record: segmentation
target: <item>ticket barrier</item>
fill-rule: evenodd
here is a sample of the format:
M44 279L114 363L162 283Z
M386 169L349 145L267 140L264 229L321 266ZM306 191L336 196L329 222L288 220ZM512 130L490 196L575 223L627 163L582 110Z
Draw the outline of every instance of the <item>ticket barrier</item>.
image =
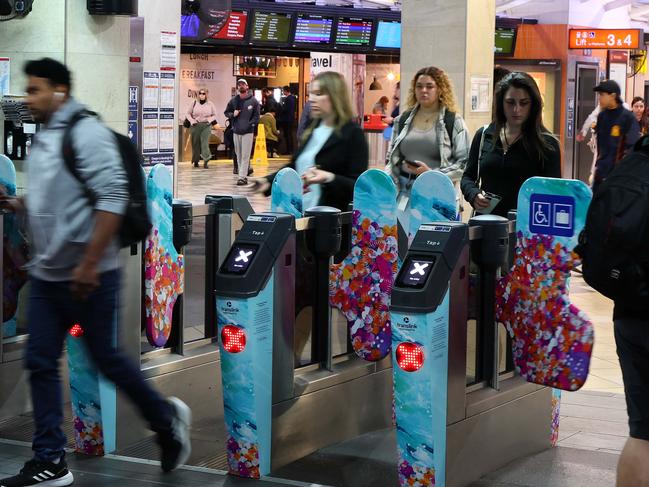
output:
M498 336L493 318L494 301L492 280L508 266L509 235L515 225L497 217L478 217L468 225L454 222L438 222L422 225L415 236L396 281L392 296L393 345L392 350L394 385L399 484L405 486L420 480L420 485L455 486L467 485L513 460L549 448L550 442L552 409L550 389L531 384L509 372L501 372L498 361ZM479 265L480 273L478 325L475 336L467 336L469 257ZM467 359L475 347L476 379L467 385Z
M279 213L250 215L216 275L216 306L219 329L224 412L227 434L226 448L230 473L245 477L258 478L271 472L271 432L273 396L283 396L282 391L277 388L283 383L274 379L293 375L292 356L287 357L281 353L282 341L287 340L291 346L294 325L295 253L295 219L291 215Z

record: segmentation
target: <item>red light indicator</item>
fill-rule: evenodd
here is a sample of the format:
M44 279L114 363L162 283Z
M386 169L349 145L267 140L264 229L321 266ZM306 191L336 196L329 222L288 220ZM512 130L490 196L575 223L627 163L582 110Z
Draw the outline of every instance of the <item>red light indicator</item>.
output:
M406 372L414 372L420 369L423 365L425 359L422 347L412 342L403 342L398 345L396 351L396 359L399 367Z
M246 335L244 329L231 325L226 325L221 332L221 338L224 349L231 353L240 353L245 349L246 343Z
M77 323L73 325L69 331L70 335L76 338L79 338L83 336L84 332L82 328L79 324L80 323Z

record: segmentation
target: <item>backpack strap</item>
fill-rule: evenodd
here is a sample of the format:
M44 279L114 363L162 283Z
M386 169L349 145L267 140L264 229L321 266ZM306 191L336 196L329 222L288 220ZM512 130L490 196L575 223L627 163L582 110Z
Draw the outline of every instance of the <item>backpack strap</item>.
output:
M82 177L77 168L77 157L74 150L72 139L74 126L81 120L88 117L94 117L97 113L84 109L73 114L64 130L62 141L62 153L64 165L73 177L81 184L84 194L93 206L96 200L96 196L87 183Z
M451 148L453 150L453 132L456 115L455 112L449 111L451 110L446 110L443 118L446 131L449 137Z
M400 114L398 124L398 130L397 135L401 134L402 131L408 118L409 118L412 111L413 110L408 110Z

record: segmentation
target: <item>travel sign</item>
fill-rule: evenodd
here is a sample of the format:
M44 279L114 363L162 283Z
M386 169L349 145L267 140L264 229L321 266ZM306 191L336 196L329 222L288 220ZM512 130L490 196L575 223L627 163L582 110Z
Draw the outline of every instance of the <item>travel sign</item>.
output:
M641 34L641 30L637 29L592 29L585 28L581 29L569 29L569 49L638 49L640 46Z

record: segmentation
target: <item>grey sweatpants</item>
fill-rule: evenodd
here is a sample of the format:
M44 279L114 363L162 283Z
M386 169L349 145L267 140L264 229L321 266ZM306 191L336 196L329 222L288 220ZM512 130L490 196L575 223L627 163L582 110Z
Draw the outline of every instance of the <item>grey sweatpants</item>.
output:
M240 178L246 178L248 174L248 170L250 165L250 158L254 137L254 133L242 134L234 134L234 147L238 162L238 174Z

